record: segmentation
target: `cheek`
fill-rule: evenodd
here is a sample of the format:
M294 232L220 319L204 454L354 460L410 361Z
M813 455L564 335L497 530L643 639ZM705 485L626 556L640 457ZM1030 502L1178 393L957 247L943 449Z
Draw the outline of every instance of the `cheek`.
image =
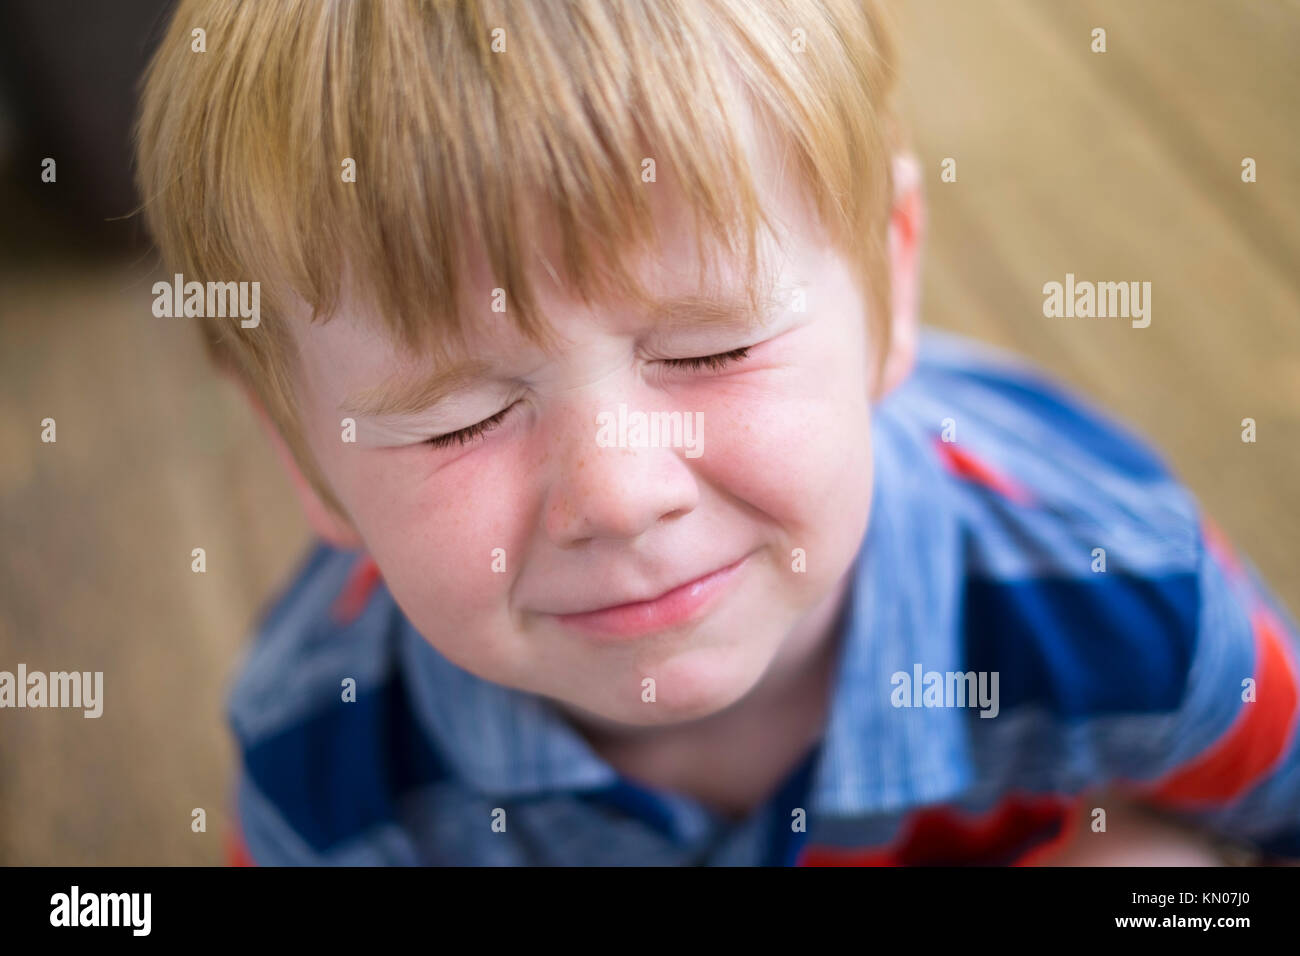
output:
M348 479L348 499L359 534L382 569L391 592L417 624L433 619L462 630L470 621L500 611L524 551L528 530L526 472L506 456L473 452L435 471L436 457L424 448L361 451Z
M797 356L785 367L765 372L746 387L736 389L706 406L704 451L697 466L702 479L762 513L791 537L791 547L856 548L866 521L872 480L869 406L863 397L862 367L845 351L838 356L817 353Z

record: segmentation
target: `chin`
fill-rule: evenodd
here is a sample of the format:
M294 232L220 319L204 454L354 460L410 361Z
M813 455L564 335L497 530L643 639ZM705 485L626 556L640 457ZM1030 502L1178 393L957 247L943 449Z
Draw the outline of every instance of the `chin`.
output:
M762 656L751 641L738 644L726 642L678 653L667 660L645 667L644 676L655 678L655 702L638 701L625 719L643 726L679 724L704 719L720 712L740 701L758 683L772 655Z

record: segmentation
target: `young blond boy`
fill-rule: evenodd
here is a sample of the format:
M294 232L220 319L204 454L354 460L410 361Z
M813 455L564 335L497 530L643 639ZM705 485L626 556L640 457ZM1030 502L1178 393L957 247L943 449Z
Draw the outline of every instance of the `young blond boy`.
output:
M1127 825L1095 829L1098 808L1128 821L1127 801L1161 808L1215 835L1280 856L1300 856L1295 630L1159 461L1136 440L1018 364L954 338L918 332L918 270L924 219L921 179L893 117L894 35L878 3L841 0L646 0L642 2L194 2L180 2L146 79L139 130L140 188L168 268L188 280L260 283L259 323L199 316L213 359L249 393L284 461L320 543L267 614L230 700L240 747L240 859L259 863L754 864L1107 862L1134 850ZM1199 843L1157 832L1151 862L1209 860Z

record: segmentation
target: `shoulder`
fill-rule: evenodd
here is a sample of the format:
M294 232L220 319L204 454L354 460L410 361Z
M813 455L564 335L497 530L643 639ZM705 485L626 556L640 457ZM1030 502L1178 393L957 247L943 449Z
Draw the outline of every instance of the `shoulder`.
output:
M1034 704L1066 719L1121 713L1172 711L1182 701L1196 647L1202 592L1203 522L1196 502L1149 443L1034 367L1005 353L954 336L932 333L926 335L915 374L893 397L889 412L906 428L927 434L944 478L940 491L957 514L963 545L963 638L968 667L1000 672L1003 713Z
M302 559L282 591L265 607L228 697L228 716L236 737L240 761L237 803L238 827L251 859L260 864L411 862L407 839L395 827L395 800L403 786L424 783L436 761L425 740L413 731L406 691L401 679L397 643L401 616L368 556L318 544Z
M1080 493L1101 478L1117 494L1128 488L1166 487L1176 483L1166 462L1149 441L1024 359L991 346L951 334L925 330L915 371L890 400L895 414L931 431L958 450L982 457L989 466L1044 497L1059 498L1072 489L1085 501L1098 496Z
M271 735L309 713L339 699L343 677L352 677L360 687L381 677L387 656L381 651L389 616L381 601L373 600L380 589L366 554L340 550L318 541L304 554L280 591L262 608L228 696L229 717L238 736L245 745Z
M1196 565L1201 518L1196 500L1149 441L1024 360L968 339L927 331L914 375L886 402L887 412L909 430L927 435L931 449L950 478L949 489L963 517L978 530L992 531L987 522L1020 527L1025 548L1001 553L992 539L978 555L989 573L1039 570L1074 574L1092 568L1091 548L1113 545L1115 562L1107 551L1106 569L1159 574ZM1080 566L1075 549L1088 544L1088 560ZM1040 545L1031 548L1024 534Z
M1225 801L1260 783L1294 743L1300 704L1300 643L1293 624L1244 557L1236 552L1149 443L1020 360L955 337L932 334L925 345L916 374L883 410L894 426L927 441L938 463L933 494L954 512L962 541L959 637L966 669L998 676L998 719L971 721L983 785L1077 789L1105 778L1154 782L1160 800ZM1258 789L1259 806L1294 798L1284 783ZM943 442L943 427L956 423L955 441Z

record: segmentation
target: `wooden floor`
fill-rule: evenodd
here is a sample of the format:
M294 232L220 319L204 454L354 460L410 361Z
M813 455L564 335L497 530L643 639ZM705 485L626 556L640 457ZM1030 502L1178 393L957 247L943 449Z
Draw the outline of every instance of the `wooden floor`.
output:
M977 0L912 0L904 5L904 102L927 181L930 216L923 309L928 322L978 336L1034 358L1152 439L1293 610L1300 612L1300 140L1300 4L1278 0ZM258 607L274 592L309 538L290 493L248 411L204 366L192 327L151 318L149 262L102 265L61 261L39 271L0 269L0 668L103 670L105 713L98 721L61 711L0 712L0 863L197 863L218 861L234 756L223 714L226 687ZM1152 282L1152 325L1136 330L1122 319L1044 319L1042 285L1068 273L1082 279ZM57 445L39 443L39 421L57 419ZM207 574L190 573L190 550L207 550ZM1108 52L1090 53L1091 29L1106 28ZM939 163L956 158L958 182L940 183ZM1258 163L1258 183L1240 182L1241 159ZM191 833L191 811L206 808L208 832ZM1257 420L1258 442L1239 440L1246 416Z

